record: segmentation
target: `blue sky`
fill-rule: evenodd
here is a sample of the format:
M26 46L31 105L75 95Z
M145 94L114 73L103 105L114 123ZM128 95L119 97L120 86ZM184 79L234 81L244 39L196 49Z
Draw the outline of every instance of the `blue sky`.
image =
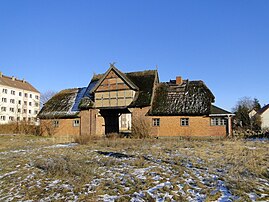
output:
M269 1L265 0L188 0L184 1L178 0L75 0L0 0L0 70L6 75L24 78L31 83L41 92L49 90L58 91L67 88L87 86L93 74L106 72L110 62L116 62L116 67L125 72L153 69L158 65L159 76L161 81L167 81L181 75L184 79L197 80L203 80L212 91L216 98L215 104L229 110L235 105L239 98L246 96L255 97L259 99L262 105L269 103L268 93L269 89Z

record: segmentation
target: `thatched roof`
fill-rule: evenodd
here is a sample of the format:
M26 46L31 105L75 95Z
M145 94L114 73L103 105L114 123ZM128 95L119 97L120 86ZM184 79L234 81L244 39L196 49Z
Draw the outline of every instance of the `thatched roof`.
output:
M215 97L205 84L203 81L192 81L184 80L179 86L174 79L166 83L159 83L157 70L149 70L145 71L124 73L124 77L128 79L130 83L138 88L133 101L128 107L132 108L139 107L152 106L148 114L151 115L165 116L182 115L207 115L215 113L230 113L212 105L214 101ZM87 109L94 108L94 90L96 87L104 77L103 73L98 75L94 75L88 86L89 87L63 90L51 98L43 107L39 114L39 118L65 118L78 116L79 111ZM153 92L154 88L156 92Z
M75 88L73 89L69 89L63 90L58 93L55 95L47 102L45 104L38 115L38 117L42 119L63 118L73 118L78 116L79 110L79 106L80 102L84 95L86 90L86 88Z
M43 119L58 118L68 118L77 117L80 110L91 109L89 108L94 108L94 93L91 93L93 88L97 85L99 80L103 77L104 74L100 74L98 75L94 75L91 81L87 87L62 90L54 96L44 105L39 114L38 117ZM153 70L147 70L149 71L134 72L126 73L125 76L140 89L136 93L134 101L127 107L139 107L150 106L152 97L154 82L157 75L157 71Z
M212 93L204 83L203 81L192 81L184 80L182 84L178 85L173 82L165 83L161 83L157 86L153 102L152 107L149 113L151 115L172 115L170 116L177 115L210 115L211 104L214 100L214 96Z

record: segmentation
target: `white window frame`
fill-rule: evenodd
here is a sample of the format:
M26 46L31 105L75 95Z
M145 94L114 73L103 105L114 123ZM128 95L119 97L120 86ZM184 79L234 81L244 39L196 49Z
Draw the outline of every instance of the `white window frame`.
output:
M78 119L74 120L73 121L73 127L79 127L80 125L80 120Z
M180 125L183 126L189 126L190 125L189 120L189 118L180 118Z
M225 118L221 117L211 117L210 122L211 126L221 126L226 125L226 121Z
M152 121L152 126L157 127L161 126L160 125L160 118L153 118Z
M3 89L2 92L2 93L7 94L7 89Z

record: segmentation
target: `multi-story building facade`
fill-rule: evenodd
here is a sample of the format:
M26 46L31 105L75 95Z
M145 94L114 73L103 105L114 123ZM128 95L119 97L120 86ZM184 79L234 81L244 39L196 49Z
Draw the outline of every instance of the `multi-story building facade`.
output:
M36 117L40 109L40 92L29 83L23 79L24 80L20 80L14 77L5 76L0 71L0 124L5 124L11 122L21 121L25 121L33 123L37 123L37 119Z

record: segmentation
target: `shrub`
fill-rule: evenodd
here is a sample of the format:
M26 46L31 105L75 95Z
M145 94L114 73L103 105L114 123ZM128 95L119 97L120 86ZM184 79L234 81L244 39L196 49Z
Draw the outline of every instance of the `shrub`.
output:
M120 138L120 134L116 133L108 133L110 134L106 134L106 138L111 139L115 139Z
M41 135L41 130L40 126L34 125L28 122L22 121L20 122L14 122L7 124L5 124L1 125L0 130L0 134L18 134L35 135Z
M79 144L89 144L87 143L92 142L100 139L102 137L90 135L78 135L74 137L74 141Z
M132 128L132 132L131 137L136 138L142 139L150 137L150 124L145 118L139 117L141 118L138 118L133 121Z

